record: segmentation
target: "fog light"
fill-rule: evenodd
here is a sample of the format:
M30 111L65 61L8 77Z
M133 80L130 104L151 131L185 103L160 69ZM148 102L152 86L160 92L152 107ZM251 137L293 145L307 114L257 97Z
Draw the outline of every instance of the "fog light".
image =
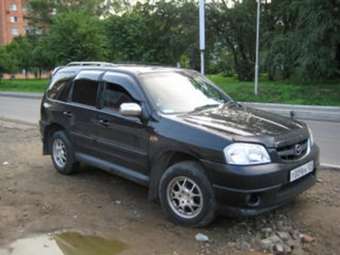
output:
M261 199L259 195L257 194L251 194L247 196L246 201L247 205L250 207L255 207L259 206L259 205L261 201Z

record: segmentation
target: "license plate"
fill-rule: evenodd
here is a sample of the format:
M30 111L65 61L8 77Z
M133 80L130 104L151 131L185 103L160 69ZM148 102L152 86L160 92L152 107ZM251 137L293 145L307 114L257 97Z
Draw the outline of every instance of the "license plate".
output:
M314 162L312 161L309 162L295 169L290 172L290 182L294 182L295 181L312 172L313 172L314 168Z

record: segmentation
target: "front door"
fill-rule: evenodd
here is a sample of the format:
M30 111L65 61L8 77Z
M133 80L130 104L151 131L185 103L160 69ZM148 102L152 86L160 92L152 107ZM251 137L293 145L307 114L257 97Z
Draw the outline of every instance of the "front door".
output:
M114 78L109 82L105 82L103 91L101 95L102 109L97 115L97 131L96 135L97 149L101 158L112 163L117 164L146 175L149 167L148 160L148 129L145 123L143 123L141 119L136 117L127 117L120 114L119 109L121 104L132 102L140 103L129 93L124 85L119 84L118 81L113 82ZM120 81L124 77L120 74Z

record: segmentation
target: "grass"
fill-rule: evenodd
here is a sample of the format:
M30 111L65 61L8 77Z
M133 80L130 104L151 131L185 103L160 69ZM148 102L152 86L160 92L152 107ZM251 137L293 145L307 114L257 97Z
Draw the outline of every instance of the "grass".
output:
M209 75L208 77L218 85L232 97L238 101L260 102L293 104L316 105L340 106L340 81L325 82L321 82L313 84L299 84L286 81L276 81L260 80L259 87L259 97L254 97L254 86L253 82L240 82L234 78L226 77L219 75ZM46 89L48 82L47 80L2 80L0 83L0 91L25 92L42 92Z
M46 80L1 80L0 83L0 91L17 92L43 92L47 89L48 81Z
M300 84L287 81L276 81L260 80L259 85L259 96L254 96L254 82L241 82L233 78L227 78L220 75L210 75L209 78L222 88L225 92L238 101L258 102L275 103L311 105L340 106L340 81L322 82L311 84Z

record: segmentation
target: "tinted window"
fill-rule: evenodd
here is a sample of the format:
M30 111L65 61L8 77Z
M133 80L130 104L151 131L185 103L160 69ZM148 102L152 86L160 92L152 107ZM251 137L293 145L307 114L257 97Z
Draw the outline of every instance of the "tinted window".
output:
M127 91L119 85L110 83L107 83L104 92L103 96L104 106L112 109L116 111L118 111L122 103L128 103L135 102L135 101Z
M72 79L65 79L57 81L48 91L47 94L49 98L57 100L66 101L67 101L69 94L72 82Z
M83 79L85 80L79 79L81 80L75 80L74 83L73 93L72 97L72 101L78 103L87 105L92 106L96 106L96 103L97 93L99 85L97 81L87 80Z

